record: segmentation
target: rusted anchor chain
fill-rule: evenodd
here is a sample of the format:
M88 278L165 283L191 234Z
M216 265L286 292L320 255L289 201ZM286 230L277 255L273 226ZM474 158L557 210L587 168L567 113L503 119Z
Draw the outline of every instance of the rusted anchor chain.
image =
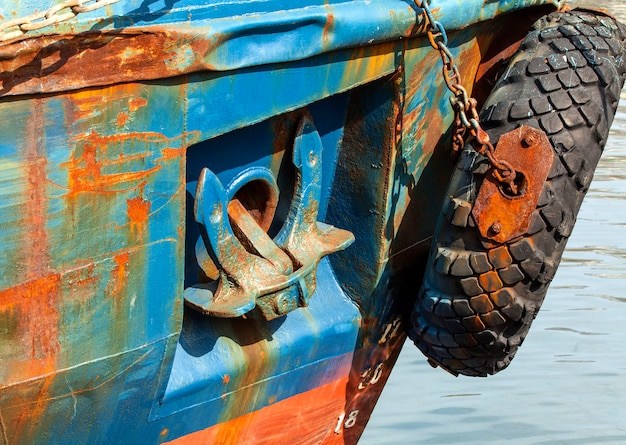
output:
M0 24L0 42L11 40L25 35L27 32L40 29L58 23L69 20L75 17L79 14L89 12L111 5L121 0L67 0L50 7L48 10L31 14L27 16L9 20Z
M432 47L440 53L442 64L442 77L448 89L454 96L449 99L455 114L452 145L454 151L461 151L467 141L475 151L487 157L493 168L493 174L495 178L509 194L513 196L518 195L519 191L516 183L517 171L507 162L498 158L495 153L495 149L487 134L480 125L477 108L477 101L469 96L466 90L462 85L462 76L448 47L448 37L442 24L434 19L427 0L414 0L415 4L424 11L427 28L427 37Z

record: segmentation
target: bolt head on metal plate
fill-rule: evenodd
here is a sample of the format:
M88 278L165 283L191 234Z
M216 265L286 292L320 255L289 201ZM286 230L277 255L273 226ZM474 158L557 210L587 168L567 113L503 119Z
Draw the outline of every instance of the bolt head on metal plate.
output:
M498 243L504 243L527 232L531 219L532 214L536 207L544 184L551 169L554 158L553 148L546 135L543 131L527 126L522 126L501 136L496 148L498 158L507 162L512 165L516 172L523 175L524 181L523 192L516 196L512 196L504 191L501 185L492 174L487 173L478 193L472 212L477 227L482 237Z

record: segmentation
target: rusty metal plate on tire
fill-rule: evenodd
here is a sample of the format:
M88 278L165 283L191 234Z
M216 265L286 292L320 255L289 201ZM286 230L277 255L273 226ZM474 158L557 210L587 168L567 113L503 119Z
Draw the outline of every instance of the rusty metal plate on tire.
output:
M498 158L507 162L519 173L523 174L524 178L522 192L515 196L506 192L492 174L487 173L479 191L472 213L478 229L482 236L497 243L503 243L526 233L530 223L532 214L536 207L541 194L542 189L552 165L554 155L552 147L546 135L543 131L527 126L523 126L501 136L496 149Z

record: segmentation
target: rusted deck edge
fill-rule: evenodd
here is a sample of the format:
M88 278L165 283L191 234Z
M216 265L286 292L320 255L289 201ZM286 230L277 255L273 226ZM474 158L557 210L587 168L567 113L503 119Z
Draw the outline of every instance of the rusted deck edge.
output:
M420 10L410 3L396 0L385 0L364 8L360 0L337 5L296 9L287 14L283 11L217 20L200 20L191 22L112 29L97 27L85 28L83 23L78 23L74 32L65 34L37 35L0 46L0 97L34 94L55 93L118 83L163 79L201 71L227 71L256 66L302 60L321 54L341 49L362 46L419 35L424 32ZM465 23L447 23L445 10L454 7L446 0L434 11L448 30L467 26L474 22L488 19L517 8L547 3L539 0L525 0L522 5L512 5L477 15L471 12L477 0L467 1L462 5L468 12ZM560 5L562 0L551 0L554 5Z

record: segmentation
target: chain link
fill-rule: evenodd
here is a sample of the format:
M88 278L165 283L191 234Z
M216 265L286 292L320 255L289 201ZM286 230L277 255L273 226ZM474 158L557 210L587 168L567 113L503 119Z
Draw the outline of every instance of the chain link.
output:
M477 101L469 96L466 90L462 85L462 78L453 56L448 47L448 37L442 24L434 19L428 0L414 0L415 4L424 11L427 28L427 36L431 46L440 53L442 64L442 77L448 89L453 95L450 99L451 105L455 113L452 144L455 151L461 151L467 142L479 153L487 157L493 168L493 173L497 181L515 195L519 192L515 181L517 173L508 162L498 159L495 153L495 148L489 140L489 136L481 127L477 110Z
M111 5L121 0L66 0L51 7L45 11L34 13L30 15L0 23L0 42L11 40L25 35L27 32L40 29L54 24L69 20L75 17L79 14L89 12Z

